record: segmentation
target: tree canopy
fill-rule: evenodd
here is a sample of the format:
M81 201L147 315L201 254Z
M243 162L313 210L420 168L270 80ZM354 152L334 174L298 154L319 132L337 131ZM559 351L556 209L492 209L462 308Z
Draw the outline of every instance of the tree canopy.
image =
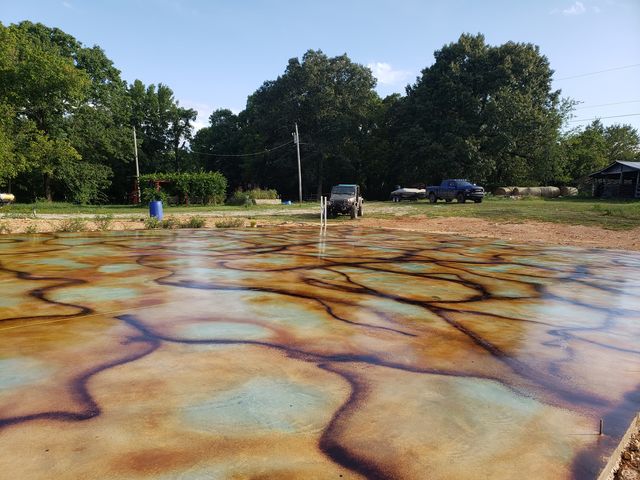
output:
M318 50L309 50L300 58L290 59L277 79L268 80L248 96L245 109L237 113L221 107L210 115L209 125L194 133L195 110L181 106L170 87L162 82L146 85L138 79L129 84L99 46L89 47L59 29L25 21L0 28L0 188L13 190L21 201L43 198L82 202L128 202L135 175L133 129L137 134L141 174L220 171L227 179L230 193L239 188L275 188L285 197L297 196L297 161L291 135L297 123L300 131L304 196L326 192L333 183L359 183L369 198L385 198L396 183L408 186L436 182L449 177L466 177L490 187L502 184L578 184L585 175L615 160L640 160L640 139L636 130L627 125L603 126L599 121L580 129L566 130L574 103L552 87L553 72L547 58L533 44L510 42L495 46L486 43L484 36L467 34L435 51L434 60L404 93L381 98L375 91L376 81L370 69L353 61L345 54L331 57Z

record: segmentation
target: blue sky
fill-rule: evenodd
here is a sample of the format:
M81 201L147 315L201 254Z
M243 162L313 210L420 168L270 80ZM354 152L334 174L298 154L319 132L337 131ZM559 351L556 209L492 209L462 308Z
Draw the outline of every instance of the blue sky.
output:
M29 20L61 28L87 45L99 44L121 71L123 78L130 82L139 77L145 84L162 82L170 86L182 105L193 107L199 112L198 126L206 125L209 113L216 108L229 108L237 112L244 108L247 96L257 89L263 81L276 78L284 69L289 58L299 56L309 49L320 49L330 55L347 53L352 60L370 66L378 78L380 95L399 92L433 61L433 52L445 44L456 40L462 32L484 33L489 44L499 44L510 40L538 44L555 71L555 86L562 89L564 95L583 102L575 113L576 120L640 113L640 0L605 0L473 1L454 0L437 2L414 0L317 0L313 2L280 0L0 0L0 21L5 24ZM629 123L640 130L640 115L602 120L606 123ZM609 69L617 69L597 74L567 78Z

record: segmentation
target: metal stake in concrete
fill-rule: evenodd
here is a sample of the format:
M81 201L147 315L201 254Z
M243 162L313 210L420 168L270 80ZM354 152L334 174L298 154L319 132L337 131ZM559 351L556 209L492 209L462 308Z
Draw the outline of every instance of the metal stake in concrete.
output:
M601 418L599 422L599 434L600 436L603 435L603 431L604 423L603 419Z
M320 200L320 216L321 228L326 228L327 224L327 198L321 195Z

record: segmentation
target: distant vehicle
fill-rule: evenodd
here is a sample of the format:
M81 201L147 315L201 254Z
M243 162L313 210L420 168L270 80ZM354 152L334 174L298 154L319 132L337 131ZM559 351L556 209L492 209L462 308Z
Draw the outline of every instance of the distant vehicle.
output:
M398 186L395 190L391 192L390 197L393 202L399 202L403 200L410 200L415 201L419 199L423 199L427 197L427 193L426 189L412 188L401 188Z
M327 215L333 219L339 214L351 215L352 220L363 215L363 199L361 195L359 186L354 184L340 184L332 187L330 198L327 204Z
M5 206L3 205L9 204L15 201L15 197L13 194L7 193L0 193L0 206Z
M477 203L481 203L485 195L484 187L479 186L471 183L467 180L463 179L447 179L442 181L441 186L431 186L427 187L427 195L431 203L436 203L440 198L450 203L454 198L459 203L465 203L466 200L471 200Z

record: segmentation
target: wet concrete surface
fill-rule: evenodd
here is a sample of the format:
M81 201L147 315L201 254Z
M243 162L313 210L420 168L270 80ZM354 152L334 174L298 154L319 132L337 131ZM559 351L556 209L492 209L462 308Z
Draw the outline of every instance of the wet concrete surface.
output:
M417 479L516 478L595 478L640 405L640 254L627 252L515 245L504 242L352 228L334 227L323 237L315 229L277 230L121 232L2 237L0 250L0 478L58 479L397 478ZM597 435L601 417L606 434Z

